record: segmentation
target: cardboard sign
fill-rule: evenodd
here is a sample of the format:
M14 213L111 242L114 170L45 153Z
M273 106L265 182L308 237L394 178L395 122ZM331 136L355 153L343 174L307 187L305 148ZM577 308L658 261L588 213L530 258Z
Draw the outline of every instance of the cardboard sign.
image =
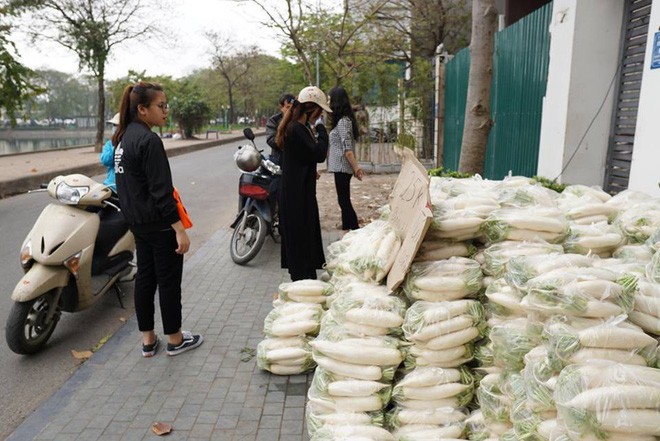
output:
M404 279L427 231L432 219L432 214L429 190L429 177L426 170L409 149L403 149L403 162L401 170L395 183L390 202L391 211L389 221L403 241L394 263L387 277L387 287L391 290L396 289Z

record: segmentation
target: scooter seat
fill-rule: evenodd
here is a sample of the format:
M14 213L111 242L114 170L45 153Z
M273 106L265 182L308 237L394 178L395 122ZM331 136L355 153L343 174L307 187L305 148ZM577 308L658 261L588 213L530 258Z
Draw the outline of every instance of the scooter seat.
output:
M96 239L92 264L92 276L103 273L109 266L112 266L111 260L108 255L116 243L125 235L128 230L128 225L125 221L121 213L111 207L105 207L99 212L100 222L99 231Z

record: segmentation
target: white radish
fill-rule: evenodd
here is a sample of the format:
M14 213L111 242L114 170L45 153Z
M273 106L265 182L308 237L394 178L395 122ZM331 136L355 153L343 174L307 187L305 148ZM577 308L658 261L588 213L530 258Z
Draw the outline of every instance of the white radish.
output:
M328 384L328 394L337 397L337 396L344 397L357 397L373 395L385 388L390 387L386 384L374 381L360 380L343 380L339 381L335 381Z
M382 369L376 366L364 366L335 360L331 358L317 355L314 355L314 361L321 367L333 373L347 377L356 379L377 381L382 378Z
M423 311L423 319L425 323L433 323L450 319L456 316L464 314L475 304L479 302L473 300L457 300L459 301L448 302L440 304L428 304L428 308Z
M321 432L325 436L321 439L347 440L360 441L364 440L379 441L395 441L394 437L385 429L372 425L331 425L325 426L317 433Z
M283 360L292 359L296 359L310 355L309 351L302 348L290 347L284 347L286 348L273 349L266 352L266 357L269 361L273 362L277 362Z
M646 360L638 354L628 351L613 349L589 348L583 348L571 355L568 361L575 363L586 363L591 362L594 360L608 360L620 363L642 366L646 366Z
M411 354L416 357L420 357L430 361L433 363L441 363L450 361L461 357L470 355L470 350L465 344L454 348L443 349L438 351L414 347L411 350Z
M468 315L461 315L445 321L433 323L412 334L406 336L413 341L427 341L435 337L458 331L470 327L475 323L472 317Z
M590 389L582 392L564 404L567 406L586 410L597 411L621 409L660 409L660 387L651 387L644 385L614 385Z
M396 328L401 326L403 322L403 317L393 312L376 309L366 308L354 308L346 311L345 316L346 319L354 323L366 325L376 325L380 327Z
M472 293L469 289L462 289L457 291L447 291L449 290L441 291L415 290L410 295L410 297L417 300L421 300L431 302L448 302L463 299Z
M354 412L364 412L377 411L382 409L384 405L379 396L375 395L368 395L370 396L348 397L333 397L334 402L337 409Z
M461 405L460 401L455 396L441 399L425 400L404 399L396 397L395 398L396 403L401 407L409 409L420 410L428 410L442 408L459 408Z
M629 350L641 348L651 345L657 345L657 341L643 332L611 326L604 325L585 329L578 332L580 343L583 347L601 348L610 349L625 349Z
M645 313L655 317L660 317L660 297L652 297L641 295L635 296L635 301L634 310Z
M280 336L284 337L293 336L306 335L304 334L315 332L319 326L319 322L315 320L304 320L297 322L285 322L273 323L271 327L271 335Z
M633 311L628 314L628 319L632 322L639 326L645 331L656 335L660 335L660 318L647 314L637 311Z
M622 409L618 410L605 411L596 413L596 419L600 422L603 429L613 432L632 434L660 436L660 411L656 409Z
M405 376L402 380L397 383L397 387L422 387L448 383L453 382L459 382L461 379L461 371L457 369L424 368L420 367L413 370Z
M324 355L337 360L360 365L397 366L403 359L400 351L395 348L367 346L361 347L340 342L332 342L318 339L310 342L310 346Z
M421 388L411 387L403 387L400 389L402 394L406 399L429 400L454 397L470 389L472 386L459 383L447 383L442 385L429 386Z
M475 327L471 327L458 331L433 338L426 343L426 347L429 349L436 350L452 348L465 344L477 338L481 332Z
M448 276L432 276L420 276L413 281L413 284L417 289L427 291L462 291L466 290L466 285L464 279L460 277Z
M401 424L431 424L444 425L459 422L465 420L467 416L462 412L449 408L440 408L438 409L423 411L407 409L400 409L397 414L397 417Z

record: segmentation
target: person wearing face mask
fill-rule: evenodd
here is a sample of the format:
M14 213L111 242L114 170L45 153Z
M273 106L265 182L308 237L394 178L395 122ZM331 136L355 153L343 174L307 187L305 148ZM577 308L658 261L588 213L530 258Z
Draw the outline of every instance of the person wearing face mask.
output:
M102 165L106 166L107 170L106 178L103 182L103 184L109 187L112 191L116 193L116 189L114 165L114 147L111 139L108 139L104 145L100 157L100 161ZM112 125L112 134L114 134L119 123L120 116L117 112L112 119L105 122Z
M180 217L175 198L170 167L162 140L151 128L167 124L168 104L162 86L153 83L139 82L125 88L120 106L120 122L111 142L116 146L114 156L117 190L122 213L136 241L137 269L134 296L138 327L142 334L142 356L153 357L158 349L159 341L154 330L155 294L158 289L160 309L164 333L167 337L167 355L177 355L197 347L203 343L202 335L181 330L182 319L181 286L183 267L183 255L189 250L190 241Z
M325 263L321 233L318 205L316 198L317 164L325 161L328 147L328 134L323 123L322 111L331 112L325 95L318 87L310 86L301 90L289 111L285 113L277 131L277 144L282 150L282 178L280 204L280 229L282 237L281 256L281 268L287 268L293 281L304 279L316 279L316 270L322 268Z

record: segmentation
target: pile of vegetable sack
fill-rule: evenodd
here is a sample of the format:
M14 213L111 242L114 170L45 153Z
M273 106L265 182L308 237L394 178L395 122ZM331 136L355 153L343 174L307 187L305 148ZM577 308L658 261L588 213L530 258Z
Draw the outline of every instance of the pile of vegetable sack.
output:
M431 177L430 190L434 219L399 290L392 294L382 284L402 242L385 220L376 221L330 245L327 256L331 289L309 295L311 311L291 310L269 319L269 340L283 339L267 346L271 352L284 348L303 348L317 366L308 395L307 423L312 441L354 440L595 441L648 441L660 439L660 382L658 366L658 339L660 328L660 200L629 189L612 197L599 189L580 185L567 186L560 195L525 177L508 177L500 181L487 181L477 177L465 179ZM280 317L299 314L295 324L304 335L273 336L272 329L282 330L294 324ZM302 361L304 353L288 349L272 355L277 359ZM302 301L301 294L284 287L277 302ZM302 323L320 318L320 304L327 307L318 327L306 333Z
M348 232L342 239L331 244L328 248L326 258L326 270L333 275L352 275L363 281L379 283L386 277L393 264L401 244L401 240L387 220L376 220L360 229Z
M383 286L356 280L355 274L340 276L335 274L331 280L335 287L330 307L323 318L319 335L310 345L317 366L308 395L306 413L308 430L312 440L358 439L389 440L395 439L384 426L384 411L391 399L393 377L403 358L399 336L406 308L405 302L392 294Z
M259 368L278 375L296 375L310 370L315 367L309 343L312 338L318 333L324 306L328 297L332 294L332 288L330 284L315 280L302 280L290 283L283 283L279 286L277 298L273 301L274 309L269 312L264 322L264 333L267 337L257 345L257 364Z

